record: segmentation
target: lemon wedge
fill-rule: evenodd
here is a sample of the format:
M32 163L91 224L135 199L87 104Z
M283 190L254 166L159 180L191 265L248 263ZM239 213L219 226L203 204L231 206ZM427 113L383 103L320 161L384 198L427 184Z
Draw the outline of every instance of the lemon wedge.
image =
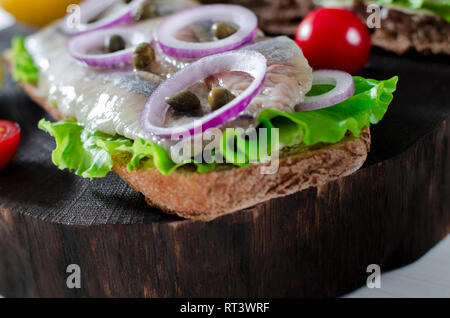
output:
M11 14L19 21L26 24L39 27L44 26L64 16L67 12L67 7L71 4L76 4L82 1L80 0L29 0L25 1L21 0L0 0L0 5L3 9Z

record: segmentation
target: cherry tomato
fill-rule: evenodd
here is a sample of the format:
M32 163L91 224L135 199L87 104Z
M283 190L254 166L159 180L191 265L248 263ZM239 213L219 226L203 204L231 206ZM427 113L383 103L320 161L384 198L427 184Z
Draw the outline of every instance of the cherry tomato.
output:
M353 74L361 70L365 65L369 59L371 47L371 38L368 29L355 14L347 10L331 8L322 8L314 11L307 15L298 26L295 38L296 42L301 48L310 65L315 69L336 69L345 71Z
M4 167L11 161L15 154L19 145L20 141L21 133L19 124L4 120L0 120L0 170Z

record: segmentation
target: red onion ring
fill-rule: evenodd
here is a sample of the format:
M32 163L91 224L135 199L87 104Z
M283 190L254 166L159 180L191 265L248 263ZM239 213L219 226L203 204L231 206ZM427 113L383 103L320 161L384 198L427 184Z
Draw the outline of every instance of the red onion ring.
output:
M92 67L116 67L131 64L133 51L136 46L144 42L151 43L152 39L150 33L136 29L121 27L112 28L94 31L89 33L78 35L68 41L67 48L72 57ZM102 54L89 54L88 51L97 48L102 47L106 38L112 35L119 35L127 41L130 47L126 49L112 53Z
M306 96L304 102L297 106L295 110L304 111L308 111L330 107L344 101L353 95L355 91L354 81L350 74L342 71L334 70L319 70L313 72L313 85L336 85L333 89L323 94L315 96Z
M257 19L255 14L248 9L237 5L232 5L218 4L216 5L205 5L184 10L174 14L165 19L158 28L156 33L159 44L163 52L167 55L178 58L199 58L232 50L240 47L254 38L257 32ZM181 29L192 23L207 21L217 21L231 22L239 26L239 30L234 34L224 39L210 42L194 43L179 40L175 38L175 34Z
M74 26L70 20L75 13L69 13L62 21L60 25L61 29L66 33L70 35L74 35L111 27L122 24L133 22L133 13L139 5L149 0L134 0L123 8L112 14L92 23L88 23L89 20L97 16L112 5L119 0L85 0L79 5L81 10L80 23Z
M143 129L162 137L178 136L188 134L193 135L221 125L236 117L240 113L245 110L252 100L259 92L264 82L267 66L267 60L263 55L255 51L240 50L238 51L228 52L203 58L187 66L176 73L157 88L154 93L150 96L141 113L140 122ZM175 127L162 127L165 117L170 106L165 102L165 98L185 89L209 76L216 74L223 71L240 71L250 74L254 79L248 88L232 101L219 109L211 113L204 116L200 119L190 123Z

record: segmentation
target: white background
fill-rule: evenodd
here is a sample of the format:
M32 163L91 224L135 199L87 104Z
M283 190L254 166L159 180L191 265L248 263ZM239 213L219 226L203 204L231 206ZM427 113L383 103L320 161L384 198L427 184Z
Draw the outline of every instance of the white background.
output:
M371 289L363 287L345 297L360 297L364 298L381 297L385 298L398 297L421 297L450 298L450 234L422 258L410 265L381 275L381 289Z
M450 298L450 235L417 262L403 268L387 273L381 275L381 289L371 289L363 287L345 297L446 297ZM0 9L0 30L12 25L14 21L12 17Z

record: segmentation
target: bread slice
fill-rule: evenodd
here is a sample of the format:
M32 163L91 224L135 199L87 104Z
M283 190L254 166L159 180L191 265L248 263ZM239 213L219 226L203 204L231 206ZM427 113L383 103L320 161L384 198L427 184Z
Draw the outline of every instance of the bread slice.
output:
M399 7L387 6L383 8L384 12L381 15L381 28L376 28L372 30L372 41L374 45L399 54L403 54L409 51L415 51L422 54L443 54L450 55L450 23L435 14L424 12L425 11L414 13L411 11L403 10ZM351 8L361 19L365 22L371 13L367 13L367 7L370 2L364 2L356 1Z
M338 143L330 145L320 145L308 148L304 147L291 148L284 151L280 156L278 173L272 174L262 174L260 169L263 165L251 165L241 168L231 167L203 174L197 173L188 168L181 168L166 177L154 169L135 171L128 171L118 160L114 160L114 171L135 190L143 194L148 204L155 206L168 213L175 214L186 218L209 221L223 215L244 209L277 197L285 196L310 187L315 187L344 176L350 175L361 167L365 161L370 147L370 130L366 127L359 138L349 135ZM42 107L56 120L61 120L65 117L44 97L40 97L35 86L23 83L19 83L25 92L38 104ZM7 62L9 55L5 55Z

